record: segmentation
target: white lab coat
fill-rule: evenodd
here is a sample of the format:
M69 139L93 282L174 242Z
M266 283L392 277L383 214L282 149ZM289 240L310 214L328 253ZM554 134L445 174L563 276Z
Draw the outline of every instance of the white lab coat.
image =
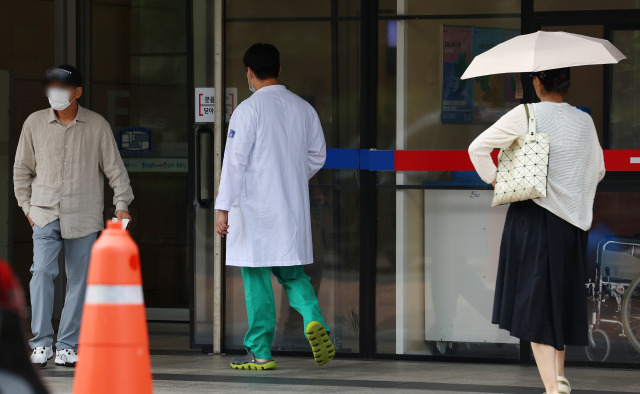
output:
M309 193L309 179L315 175L325 163L326 155L325 139L318 115L311 105L281 85L271 85L260 89L238 106L231 117L224 156L220 187L214 208L229 211L226 256L226 265L250 267L288 266L309 264L313 262Z

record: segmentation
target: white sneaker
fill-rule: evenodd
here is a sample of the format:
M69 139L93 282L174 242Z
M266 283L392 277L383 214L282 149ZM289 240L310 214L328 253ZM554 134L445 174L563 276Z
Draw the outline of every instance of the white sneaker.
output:
M60 366L75 367L78 357L77 352L72 349L65 349L61 350L56 350L55 365Z
M53 357L53 353L52 346L38 346L33 349L32 355L31 353L30 358L31 363L41 365L39 366L44 367L47 365L47 361Z

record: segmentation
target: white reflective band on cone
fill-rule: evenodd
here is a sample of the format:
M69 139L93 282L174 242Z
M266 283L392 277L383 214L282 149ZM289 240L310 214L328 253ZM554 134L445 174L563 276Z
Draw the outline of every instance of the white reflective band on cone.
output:
M142 288L140 285L88 285L86 290L85 303L92 304L144 304Z

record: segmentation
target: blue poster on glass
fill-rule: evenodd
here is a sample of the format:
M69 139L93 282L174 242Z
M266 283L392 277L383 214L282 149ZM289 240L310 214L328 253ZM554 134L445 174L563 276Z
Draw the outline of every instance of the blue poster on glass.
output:
M472 55L472 27L443 26L443 74L442 97L441 120L443 124L472 123L473 99L473 82L469 80L459 80L471 61Z
M473 79L474 87L474 97L473 120L473 124L491 124L498 120L503 114L503 101L504 85L502 73L495 75L481 76ZM473 57L479 55L504 41L504 30L493 28L483 28L473 27Z
M522 88L519 74L502 74L483 76L467 80L459 80L461 76L471 62L472 58L519 34L519 30L462 26L443 26L443 75L441 120L443 124L492 124L507 111L518 105L522 95Z
M152 149L152 131L148 129L140 127L129 127L119 131L118 146L119 150L123 154L136 156L150 153Z

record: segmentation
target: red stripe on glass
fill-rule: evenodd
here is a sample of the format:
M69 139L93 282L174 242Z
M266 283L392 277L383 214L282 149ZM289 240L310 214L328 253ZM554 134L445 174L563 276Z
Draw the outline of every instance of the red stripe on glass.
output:
M395 171L475 171L466 150L401 150L395 152ZM640 150L604 150L605 166L608 171L640 171ZM499 151L495 150L492 154L494 161L497 165L497 156Z

